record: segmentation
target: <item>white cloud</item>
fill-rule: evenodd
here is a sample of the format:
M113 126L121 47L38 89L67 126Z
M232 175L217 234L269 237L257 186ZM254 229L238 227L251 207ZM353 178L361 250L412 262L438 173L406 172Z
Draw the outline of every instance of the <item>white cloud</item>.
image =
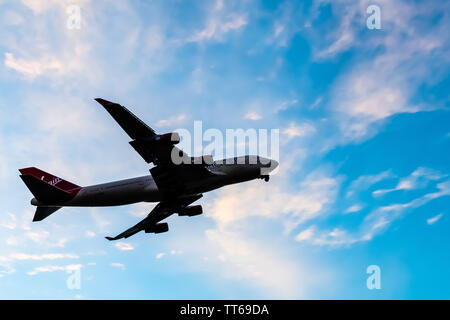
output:
M417 169L409 176L400 180L395 188L375 190L373 193L374 196L380 196L390 192L402 190L411 190L421 188L426 186L429 181L439 180L447 176L440 173L432 169L421 167Z
M86 237L91 238L96 236L95 232L91 231L90 232L89 230L85 232Z
M125 251L133 250L134 248L131 244L123 242L117 242L115 245L116 248L120 250Z
M0 258L0 278L5 276L6 275L15 273L16 270L10 266L6 264L1 263L2 260Z
M160 259L164 257L166 254L164 253L159 253L156 255L156 259Z
M392 173L392 172L388 170L374 175L364 175L359 177L351 183L346 193L347 198L351 197L360 192L367 189L373 185L383 180L395 177Z
M246 114L244 118L249 120L253 120L254 121L262 119L262 116L259 114L255 112L250 112Z
M39 230L41 231L37 231L31 232L31 231L26 233L26 236L33 241L39 243L43 242L44 240L48 238L50 234L49 232L44 230Z
M157 127L172 127L181 125L185 120L186 118L187 117L183 114L180 115L171 117L169 119L165 120L159 120L156 124Z
M63 8L66 8L67 6L75 4L81 6L81 7L86 5L91 0L75 0L77 1L69 0L21 0L22 4L32 10L34 14L41 14L55 6L59 6Z
M368 215L367 215L357 231L351 232L347 230L336 228L332 231L322 230L317 230L314 235L305 240L314 245L325 246L348 246L360 242L369 241L384 231L396 220L400 219L406 211L412 209L420 207L433 200L445 196L450 196L450 180L437 184L438 191L425 194L420 197L405 203L396 203L379 207L375 209Z
M367 29L364 33L365 11L371 1L363 0L356 2L347 0L333 1L333 16L340 24L330 35L333 41L324 48L322 38L318 36L312 40L317 53L315 58L326 59L333 58L338 54L352 48L357 52L376 52L377 48L384 48L375 57L371 57L369 61L360 55L359 63L353 64L349 71L338 78L332 91L330 102L330 109L336 112L336 121L342 136L337 136L338 144L364 140L376 134L385 119L399 113L413 113L434 108L412 103L416 90L428 79L437 79L440 67L432 60L441 61L448 55L448 41L437 34L449 28L448 21L441 20L431 28L423 28L414 22L418 20L425 21L430 20L433 15L443 10L440 5L432 5L425 9L423 5L404 1L381 1L383 30L389 30L389 32L374 30L370 40L367 40ZM316 32L321 32L320 27Z
M18 244L19 242L18 238L14 236L11 236L7 238L6 243L8 245L13 246Z
M381 78L387 74L382 72L374 66L372 70L356 70L353 74L347 75L338 83L334 100L335 110L339 112L339 126L345 140L359 140L373 134L375 129L373 125L380 121L397 113L413 113L421 110L417 107L408 104L408 97L404 83L404 79L396 81L395 77L391 76L387 79Z
M347 213L354 213L360 211L362 208L362 206L358 204L356 204L351 206L344 212Z
M50 253L38 255L34 254L15 253L10 255L10 258L14 260L45 260L66 259L78 259L79 257L78 255L69 253L68 254L56 253Z
M15 58L12 53L5 53L5 58L4 62L5 66L14 70L22 74L31 79L33 79L47 72L54 72L58 73L62 72L63 68L63 64L59 61L50 57L45 57L39 60L33 60L19 59Z
M309 107L309 109L314 109L318 107L322 102L323 100L323 96L322 98L321 96L317 98Z
M300 125L294 124L296 123L291 123L288 128L283 129L282 132L283 134L287 135L289 139L296 137L302 137L313 134L316 130L314 126L312 124L306 123Z
M305 241L311 239L314 235L315 227L311 227L307 229L300 232L295 238L296 241Z
M26 273L29 275L36 275L40 273L46 272L65 271L71 271L78 270L82 268L82 264L69 264L71 265L61 266L54 266L54 265L39 267L35 268L31 271Z
M182 250L178 250L172 249L171 251L170 249L170 254L173 255L180 255L184 252ZM160 259L164 257L165 255L166 257L166 253L162 252L156 255L156 259Z
M3 221L0 221L0 227L6 228L12 230L13 230L16 228L17 224L17 220L15 215L11 213L7 213L8 217L7 219L3 219Z
M300 296L304 294L304 289L307 285L306 274L304 267L296 264L292 261L284 256L281 250L273 248L266 243L261 243L254 239L249 239L245 237L240 233L222 230L207 230L206 235L209 243L213 245L214 251L218 257L217 267L215 269L220 271L226 278L250 281L255 287L267 290L266 296L272 296L287 298L292 298Z
M428 225L431 225L435 223L440 219L442 218L443 214L441 214L443 213L439 214L431 218L427 219L427 221L426 221Z
M201 42L207 40L214 39L218 39L230 31L237 30L243 27L248 23L246 15L231 14L226 17L213 17L207 24L205 28L201 30L196 32L187 38L187 42Z
M317 59L331 58L343 51L351 47L355 40L355 38L352 30L351 21L353 20L353 16L347 15L342 19L341 27L336 31L337 37L333 42L326 48L317 53L316 56Z
M248 23L246 17L242 15L233 15L221 25L221 31L225 33L231 30L235 30L239 29L244 26Z
M111 265L113 267L118 268L123 270L125 269L125 265L121 263L116 262L112 262Z
M0 256L0 262L7 263L12 263L15 261L40 261L46 260L69 259L78 259L79 257L78 255L70 253L55 253L35 254L17 253L13 253L7 256ZM9 264L8 267L10 267Z
M294 105L298 104L298 100L296 99L291 100L285 101L280 104L276 107L275 106L275 111L276 113L282 111L283 111Z

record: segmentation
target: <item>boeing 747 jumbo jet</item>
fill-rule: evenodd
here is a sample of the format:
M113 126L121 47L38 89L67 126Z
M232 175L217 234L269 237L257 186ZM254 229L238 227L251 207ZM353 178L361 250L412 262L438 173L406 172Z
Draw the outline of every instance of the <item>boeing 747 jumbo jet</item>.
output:
M130 144L146 162L155 164L150 170L150 175L84 187L79 186L34 167L19 169L21 178L34 196L30 203L38 208L32 221L40 221L63 207L94 207L126 205L141 202L159 202L151 212L140 222L115 237L105 237L109 240L116 240L129 237L143 230L147 233L160 233L169 231L168 224L160 222L176 212L180 216L194 216L204 213L200 205L191 206L191 204L201 198L203 193L228 185L260 178L268 182L270 172L278 166L277 161L257 156L246 156L214 161L211 156L191 157L174 145L180 142L179 134L175 132L159 135L126 108L118 104L99 98L95 100L102 105L129 136L132 140Z

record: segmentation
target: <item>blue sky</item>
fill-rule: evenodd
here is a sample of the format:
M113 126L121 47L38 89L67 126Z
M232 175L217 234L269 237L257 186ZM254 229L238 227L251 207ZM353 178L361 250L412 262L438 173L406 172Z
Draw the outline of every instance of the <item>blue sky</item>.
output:
M449 40L448 36L450 4L444 1L326 1L186 1L0 0L0 298L55 299L242 299L246 298L345 299L425 299L450 297L449 205L450 185ZM35 209L28 205L31 195L18 177L17 169L34 165L77 184L86 185L147 174L149 167L128 144L128 138L93 99L99 97L125 104L156 130L167 133L177 128L192 129L194 120L202 120L204 129L251 128L280 129L280 169L267 185L260 180L221 189L206 195L201 202L206 214L192 218L169 217L170 232L156 236L141 234L115 244L102 237L117 234L135 223L153 208L154 203L111 208L64 208L40 223L30 223ZM381 290L368 290L366 268L375 264L381 269ZM374 4L381 8L381 30L366 27L367 7ZM67 29L68 5L81 7L81 28ZM66 283L72 269L80 271L81 289L69 289Z

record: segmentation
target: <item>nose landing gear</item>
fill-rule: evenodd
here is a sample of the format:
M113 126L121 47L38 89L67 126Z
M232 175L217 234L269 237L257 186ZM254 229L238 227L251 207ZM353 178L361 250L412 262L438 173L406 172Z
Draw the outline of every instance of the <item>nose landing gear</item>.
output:
M262 175L258 178L263 179L264 179L265 182L268 182L270 178L270 176L268 175Z

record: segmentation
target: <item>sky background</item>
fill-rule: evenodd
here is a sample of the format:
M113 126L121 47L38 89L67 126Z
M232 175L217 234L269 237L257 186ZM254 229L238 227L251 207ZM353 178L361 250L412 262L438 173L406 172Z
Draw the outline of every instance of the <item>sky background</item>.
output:
M347 0L285 1L206 1L0 0L0 299L338 299L450 299L450 211L450 95L450 37L449 1L351 1ZM177 128L192 129L194 120L202 120L203 129L251 128L280 129L280 168L267 184L260 180L223 188L205 195L200 202L206 214L191 218L169 217L170 232L155 236L141 233L124 241L108 242L103 236L118 234L144 217L155 205L150 203L111 208L64 208L40 223L30 223L35 210L29 203L32 196L19 178L18 168L35 166L82 186L144 175L150 168L128 144L129 138L94 99L99 97L124 104L159 132L170 132ZM381 29L368 30L366 8L373 3L381 8ZM381 269L381 290L368 290L366 268L375 264ZM69 4L81 7L80 29L67 28ZM76 269L80 271L81 289L68 289L66 281Z

